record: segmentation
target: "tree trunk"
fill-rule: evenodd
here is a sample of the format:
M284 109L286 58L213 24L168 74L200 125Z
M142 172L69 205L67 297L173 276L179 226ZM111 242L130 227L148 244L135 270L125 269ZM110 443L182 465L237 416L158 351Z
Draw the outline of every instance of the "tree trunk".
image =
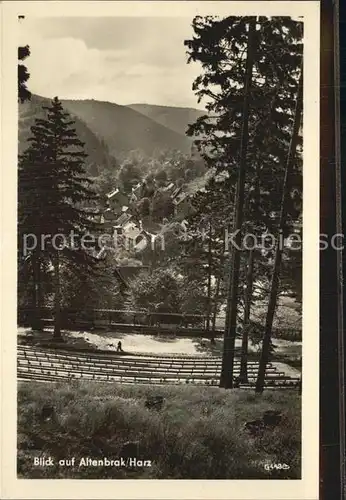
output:
M38 331L42 331L43 329L41 314L41 284L40 261L39 256L35 249L32 256L32 260L33 286L33 309L31 325L32 330Z
M218 301L220 286L221 280L221 276L219 275L217 279L216 286L216 288L214 298L214 304L212 322L212 334L211 341L214 342L215 342L215 337L216 321L217 313Z
M255 392L262 393L264 389L266 369L267 364L269 360L273 320L276 308L279 283L279 276L282 258L282 249L279 243L279 237L276 246L270 294L266 320L261 354ZM286 226L287 210L287 206L289 199L289 178L292 168L297 145L303 105L303 66L301 66L301 72L299 82L297 100L292 134L285 171L281 208L279 228L278 234L284 233Z
M247 383L248 381L247 369L248 353L248 341L250 322L251 302L252 300L254 275L253 277L254 265L254 250L253 248L249 250L246 273L246 287L244 301L244 305L243 328L242 337L241 358L240 375L239 379L241 383ZM260 177L259 166L257 163L256 168L255 188L254 199L256 205L260 207ZM249 209L251 201L249 192L249 195L245 203L244 211L245 215Z
M253 278L254 256L254 249L249 249L248 263L246 277L245 305L244 308L243 332L242 339L241 358L240 375L240 382L244 383L248 383L247 369L248 347L248 336L250 320L251 303L253 290Z
M215 329L216 322L217 310L218 301L219 297L221 280L221 276L218 276L216 281L216 285L214 299L213 319L212 320L212 329L214 333Z
M234 229L236 233L231 253L230 278L228 296L226 324L224 335L224 343L222 365L220 383L220 387L227 388L233 388L233 375L237 317L238 293L240 262L241 229L243 222L243 216L244 194L246 170L246 161L248 141L249 102L253 68L254 45L254 41L256 29L256 18L252 17L249 26L248 43L244 92L243 117L240 151L240 160L235 207L235 225Z
M37 283L36 262L36 256L34 253L31 258L32 277L33 281L32 290L32 310L30 314L30 322L32 330L36 330L37 318Z
M61 329L61 300L60 295L61 297L60 282L60 271L59 267L60 263L59 254L59 250L55 250L53 256L54 262L53 267L54 265L54 309L55 313L54 318L54 328L53 339L60 341L62 340Z
M38 257L37 264L37 282L38 286L37 295L37 309L38 323L38 327L39 331L43 331L42 313L43 301L43 291L41 263L40 257Z
M207 293L207 310L206 325L206 329L209 333L210 329L210 325L211 307L211 293L212 263L212 249L211 228L211 221L209 221L209 231L208 252L208 272Z

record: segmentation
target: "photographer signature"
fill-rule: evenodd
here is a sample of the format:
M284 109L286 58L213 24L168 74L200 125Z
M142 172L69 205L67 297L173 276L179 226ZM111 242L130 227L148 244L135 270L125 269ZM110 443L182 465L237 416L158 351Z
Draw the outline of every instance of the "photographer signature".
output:
M265 470L269 471L272 470L289 470L290 468L290 466L284 463L265 463L264 466Z

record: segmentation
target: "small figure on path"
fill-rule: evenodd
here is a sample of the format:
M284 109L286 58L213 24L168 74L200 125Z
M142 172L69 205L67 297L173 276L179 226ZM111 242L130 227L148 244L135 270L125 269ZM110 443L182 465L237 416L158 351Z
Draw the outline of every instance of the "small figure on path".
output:
M120 340L117 345L117 352L123 352L122 346L122 342Z

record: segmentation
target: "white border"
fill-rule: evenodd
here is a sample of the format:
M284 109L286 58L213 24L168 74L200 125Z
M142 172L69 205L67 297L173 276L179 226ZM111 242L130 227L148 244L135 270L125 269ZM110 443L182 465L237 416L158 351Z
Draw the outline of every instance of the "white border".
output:
M237 2L220 1L210 2L160 2L132 1L120 2L52 2L24 2L6 1L1 4L2 94L1 136L2 142L2 256L1 260L2 280L2 307L1 324L3 333L1 355L2 359L1 438L2 445L1 470L3 480L2 499L71 499L136 499L205 499L312 500L318 498L319 436L319 159L319 57L320 9L318 1L270 2L259 1ZM304 16L304 176L303 227L304 237L303 260L303 347L302 480L218 480L198 480L118 480L79 480L25 480L16 478L16 259L17 247L16 224L17 176L17 73L18 15L41 17L68 16L88 17L129 16L182 17L209 14L226 15L275 15Z

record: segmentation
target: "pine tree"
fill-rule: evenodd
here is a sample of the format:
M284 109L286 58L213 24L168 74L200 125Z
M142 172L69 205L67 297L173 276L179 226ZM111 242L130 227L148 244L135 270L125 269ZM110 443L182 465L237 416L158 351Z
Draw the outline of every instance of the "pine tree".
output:
M281 200L280 196L286 158L294 112L300 60L302 52L302 28L301 23L282 17L271 18L259 17L256 21L256 26L254 64L250 100L249 122L248 163L245 192L249 198L251 221L273 227L273 220L269 215L279 216ZM207 103L208 114L198 119L189 129L188 134L197 137L195 141L209 167L216 168L219 173L226 173L232 186L236 184L238 175L243 109L243 91L246 67L247 37L248 17L229 17L224 19L196 17L193 22L195 36L193 40L188 40L184 43L188 48L189 62L198 61L202 64L203 74L196 78L193 87L199 100L204 99ZM297 191L301 193L301 158L297 157L292 172L292 188L297 187ZM259 178L260 199L254 197L254 178Z
M27 82L30 76L26 66L20 62L18 65L18 100L22 103L28 100L30 100L31 96L31 92L27 89ZM19 61L25 60L30 54L30 49L28 45L24 46L18 47L18 57Z
M302 24L287 18L257 18L255 23L253 63L251 89L248 93L247 121L244 117L244 84L248 60L248 25L251 19L247 17L230 17L222 19L209 16L204 18L198 16L193 20L194 38L184 43L188 48L189 62L198 61L202 64L203 72L195 81L193 87L199 100L206 99L208 114L200 118L189 128L189 134L198 138L195 142L208 166L216 169L218 173L226 173L229 180L228 185L235 186L242 165L241 152L244 139L242 127L246 120L248 127L247 162L246 175L241 184L246 194L240 205L248 207L236 229L240 227L243 233L248 229L257 234L276 229L280 211L280 194L285 172L284 166L288 148L296 98L296 91L302 47ZM222 384L232 386L234 345L237 309L243 299L239 293L239 269L240 252L234 252L235 262L232 267L233 279L232 307L228 310L232 318L230 330L232 334L225 343L225 350L229 354L224 358ZM291 170L291 185L301 192L301 157L297 155ZM299 213L290 205L287 222L293 224ZM267 272L264 261L253 267ZM234 211L234 204L230 204L230 211Z
M181 244L181 252L175 262L181 273L185 277L187 286L194 281L204 303L203 311L206 315L206 327L208 331L216 318L217 309L222 297L219 293L222 284L223 276L222 269L225 246L224 240L225 226L229 223L226 212L230 201L228 192L220 188L220 184L212 177L207 183L204 190L196 193L191 200L193 207L193 214L187 217L188 224L187 229ZM214 284L216 279L216 288Z
M272 328L275 311L277 303L277 298L279 286L279 279L283 250L277 241L275 252L271 287L267 314L263 339L261 355L256 385L256 393L262 393L264 389L266 367L269 359L271 343ZM285 232L286 228L287 211L287 206L289 198L290 186L290 175L296 152L299 134L300 124L303 107L303 73L301 69L297 98L297 102L291 140L289 148L286 166L285 175L282 191L282 198L279 231Z
M19 224L20 246L23 246L24 234L33 234L37 241L36 247L31 253L30 258L34 262L38 259L49 259L53 265L54 269L55 319L54 330L54 338L61 338L60 311L60 258L64 258L88 272L92 269L93 259L87 250L80 247L81 237L94 228L87 210L83 208L85 202L94 200L96 196L90 185L91 181L85 176L85 154L83 148L83 144L78 138L69 114L65 112L58 98L54 98L50 106L45 106L46 118L37 119L31 129L32 135L28 140L29 146L19 159ZM74 234L73 242L70 236ZM45 234L47 239L42 239Z
M253 281L254 253L254 249L250 249L249 251L247 267L246 276L246 286L244 304L243 334L242 335L241 361L240 368L240 374L239 378L242 383L248 383L247 368L248 346L248 335L250 324L250 317L251 305L253 290Z
M235 207L235 220L234 229L237 233L235 238L236 246L232 247L231 254L232 256L230 268L230 281L225 330L223 356L220 384L221 387L229 388L233 388L233 372L235 348L235 342L237 331L237 314L239 287L240 265L240 254L241 232L243 224L244 214L245 182L246 176L247 154L249 135L249 96L251 91L253 67L253 63L255 47L256 18L252 18L249 23L247 50L246 71L244 85L244 98L242 120L242 127L240 143L240 154Z

